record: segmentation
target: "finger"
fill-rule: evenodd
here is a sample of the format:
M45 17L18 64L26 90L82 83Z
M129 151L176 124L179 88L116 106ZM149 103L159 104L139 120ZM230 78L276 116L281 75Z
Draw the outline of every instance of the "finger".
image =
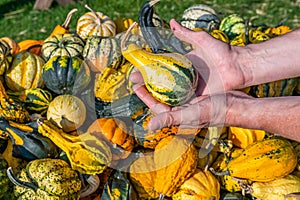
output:
M134 83L143 83L143 78L140 72L132 72L129 77L129 80Z
M166 105L161 103L154 98L148 91L145 86L141 84L138 84L133 86L133 89L137 96L149 107L151 111L157 114L163 112L170 111L171 109L170 107Z
M179 39L191 44L196 44L199 40L204 31L199 32L193 31L180 25L175 19L171 19L170 22L171 29L176 37L179 38Z
M191 105L191 106L181 109L173 111L161 113L151 118L148 124L148 128L151 130L158 130L164 127L168 127L172 125L176 125L182 127L200 127L204 125L199 122L201 122L200 113L199 107L196 105ZM203 118L207 116L203 116L202 118Z

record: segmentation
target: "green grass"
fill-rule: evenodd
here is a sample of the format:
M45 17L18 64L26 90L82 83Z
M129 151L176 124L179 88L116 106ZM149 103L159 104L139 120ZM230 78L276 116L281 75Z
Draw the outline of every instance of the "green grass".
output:
M10 37L18 41L26 39L45 39L55 26L62 23L68 12L73 8L79 9L74 15L69 31L75 31L77 19L87 11L84 7L84 4L88 4L92 8L105 14L114 19L118 17L129 17L137 20L140 7L146 1L138 0L77 0L76 4L65 7L61 7L55 1L52 5L50 9L41 11L33 10L35 0L0 0L0 37ZM283 22L294 29L300 27L300 0L291 0L287 2L286 0L265 0L261 1L257 0L175 0L161 0L155 7L157 14L162 18L168 21L172 18L180 20L183 12L186 8L195 4L206 4L212 6L219 14L221 18L229 14L237 13L246 19L252 20L254 24L265 24L269 26L276 26L283 20L287 20Z

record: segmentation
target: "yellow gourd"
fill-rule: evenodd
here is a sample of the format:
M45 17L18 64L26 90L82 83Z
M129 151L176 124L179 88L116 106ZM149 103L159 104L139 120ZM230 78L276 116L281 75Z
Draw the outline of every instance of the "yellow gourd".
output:
M127 31L126 35L122 38L121 45L122 55L130 62L136 67L138 68L142 75L147 89L153 96L155 98L159 101L172 106L179 105L186 102L194 95L198 81L198 77L194 68L191 62L188 58L183 55L179 53L152 53L140 48L137 44L131 43L125 46L125 42L127 37L131 30L137 23L133 23Z

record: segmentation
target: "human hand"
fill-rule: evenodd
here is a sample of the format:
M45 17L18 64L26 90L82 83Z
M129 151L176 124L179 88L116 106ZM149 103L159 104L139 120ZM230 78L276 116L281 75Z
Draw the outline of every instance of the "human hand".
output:
M236 57L236 52L234 49L239 47L233 47L228 44L214 38L205 31L196 32L185 28L173 19L170 22L171 28L175 36L181 40L191 44L193 46L193 50L186 54L186 55L192 62L195 68L199 75L199 80L198 87L196 91L196 96L203 95L214 94L239 88L244 85L244 75L241 69L236 64L234 60Z
M168 106L157 101L147 90L143 84L137 84L133 86L133 89L137 95L150 109L154 113L154 117L152 117L148 124L148 128L151 130L155 130L159 129L173 125L178 125L183 128L201 128L211 126L223 126L226 122L226 118L228 113L234 100L238 98L242 99L247 98L253 98L241 92L235 91L213 95L205 95L197 97L193 99L189 102L185 104L180 106L172 107Z

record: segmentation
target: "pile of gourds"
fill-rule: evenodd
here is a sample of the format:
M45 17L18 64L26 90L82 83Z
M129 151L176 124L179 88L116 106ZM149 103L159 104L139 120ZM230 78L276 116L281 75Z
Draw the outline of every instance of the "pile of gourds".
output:
M28 39L18 43L9 37L0 38L0 132L0 199L172 199L176 200L191 199L259 199L268 200L297 198L300 188L300 143L261 130L253 130L236 127L189 129L178 126L166 127L156 131L149 131L146 124L153 115L147 106L137 97L132 89L133 84L129 79L130 73L138 68L144 78L146 87L156 100L172 106L180 105L188 101L193 95L198 82L192 63L183 55L194 47L175 38L167 23L154 12L154 7L160 0L153 0L143 4L138 15L138 23L130 18L113 19L101 12L97 12L86 5L88 11L78 18L75 33L69 32L69 26L72 15L77 9L71 10L62 25L57 25L49 36L43 40ZM195 31L206 31L212 36L229 44L239 46L258 43L291 31L290 27L283 25L276 27L256 26L246 21L239 15L233 14L220 19L216 11L209 6L197 4L185 10L180 21L183 26ZM298 78L294 78L258 85L243 89L248 94L258 98L291 95L300 95L300 84ZM213 138L214 131L221 131L221 138ZM203 147L207 144L214 144L204 152Z

